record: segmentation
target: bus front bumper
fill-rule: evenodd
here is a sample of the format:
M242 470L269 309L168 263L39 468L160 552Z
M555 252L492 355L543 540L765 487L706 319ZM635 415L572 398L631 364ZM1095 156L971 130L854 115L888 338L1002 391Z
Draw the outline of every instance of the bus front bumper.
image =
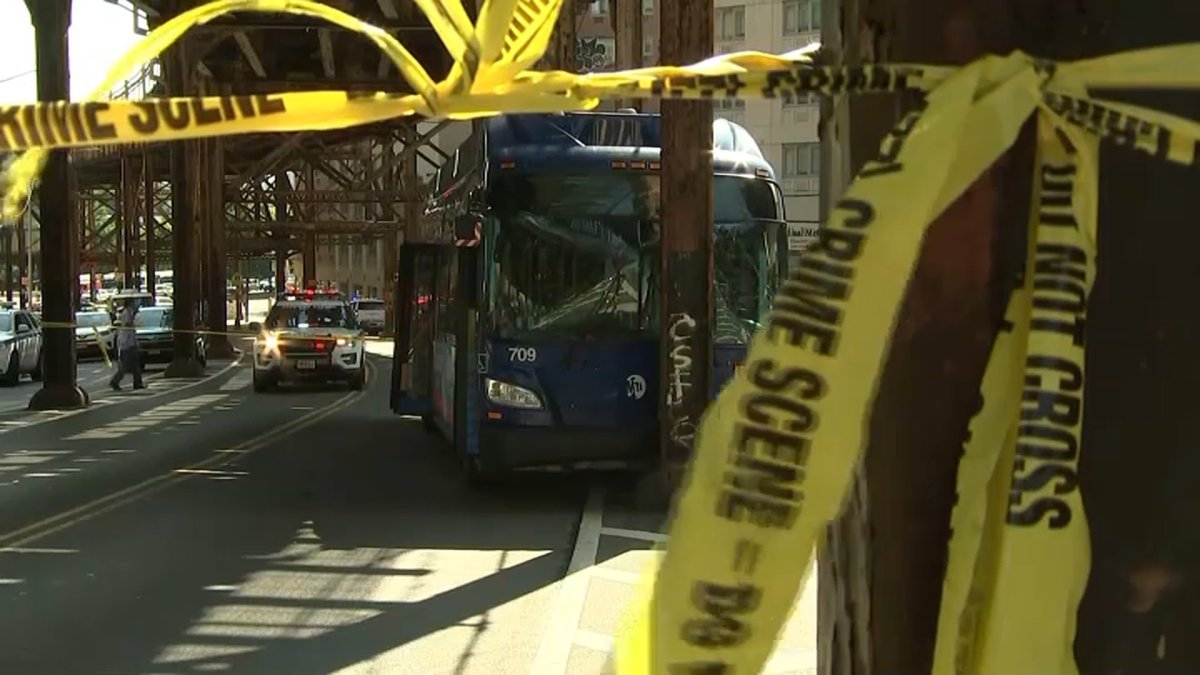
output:
M639 467L654 463L659 457L657 426L629 429L492 426L485 426L480 429L480 452L483 465L488 470L503 470L560 467L566 468L611 467Z

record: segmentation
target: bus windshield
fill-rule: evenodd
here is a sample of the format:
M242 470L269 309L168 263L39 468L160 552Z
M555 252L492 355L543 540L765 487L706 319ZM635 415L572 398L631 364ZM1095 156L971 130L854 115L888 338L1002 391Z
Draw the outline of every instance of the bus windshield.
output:
M524 339L543 337L655 337L658 329L659 231L659 176L652 174L599 171L583 173L512 174L495 177L489 190L490 222L489 306L492 329L498 337ZM714 275L715 341L744 344L758 326L774 297L779 273L780 199L774 184L746 177L718 176L714 178L715 231Z

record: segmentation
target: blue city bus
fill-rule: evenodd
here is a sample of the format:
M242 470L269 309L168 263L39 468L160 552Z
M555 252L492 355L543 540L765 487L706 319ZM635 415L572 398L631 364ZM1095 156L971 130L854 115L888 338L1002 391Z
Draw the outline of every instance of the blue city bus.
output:
M617 112L501 116L475 122L471 135L443 165L421 223L406 230L394 289L396 333L391 404L397 414L421 417L427 428L448 438L469 481L487 480L516 469L632 466L658 458L660 218L660 118L656 115ZM750 337L759 328L787 271L787 236L781 192L760 149L746 129L725 120L714 121L714 395L743 360Z

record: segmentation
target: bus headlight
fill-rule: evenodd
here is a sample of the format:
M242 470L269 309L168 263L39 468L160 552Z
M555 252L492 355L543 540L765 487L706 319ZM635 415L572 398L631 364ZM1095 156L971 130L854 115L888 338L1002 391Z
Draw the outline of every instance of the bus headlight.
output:
M509 407L533 410L543 409L542 402L536 393L526 388L485 377L486 394L489 401L498 405Z

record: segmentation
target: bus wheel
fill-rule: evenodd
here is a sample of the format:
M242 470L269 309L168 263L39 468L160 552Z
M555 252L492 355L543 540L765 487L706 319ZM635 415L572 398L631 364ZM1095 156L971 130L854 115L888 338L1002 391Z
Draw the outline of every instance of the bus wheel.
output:
M258 393L266 392L273 389L275 382L268 376L264 375L260 375L258 370L254 370L252 377L253 390Z
M499 481L499 476L496 472L485 469L481 459L478 455L469 456L465 455L460 455L459 459L460 469L467 484L472 487L482 488L495 485Z

